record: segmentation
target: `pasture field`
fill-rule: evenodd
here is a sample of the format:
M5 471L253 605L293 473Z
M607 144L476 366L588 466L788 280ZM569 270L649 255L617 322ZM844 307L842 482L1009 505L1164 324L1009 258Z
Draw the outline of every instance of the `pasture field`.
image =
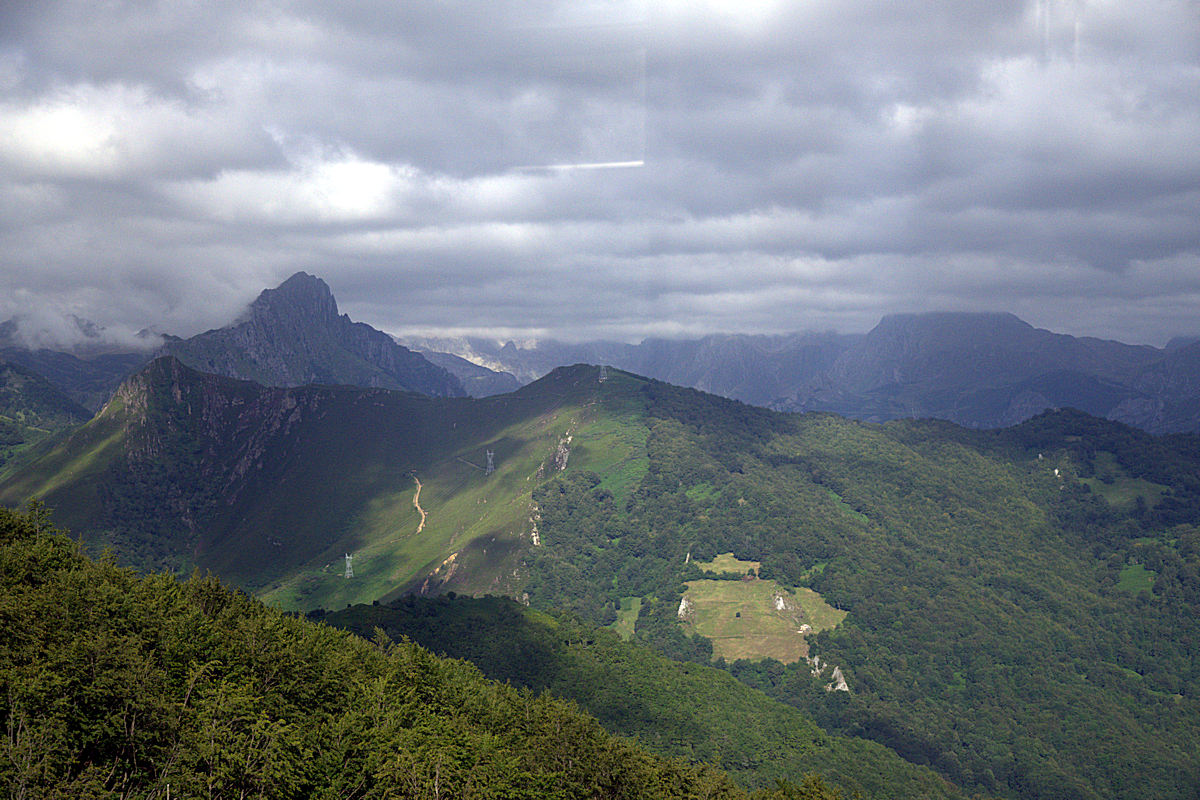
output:
M1138 564L1126 565L1120 572L1117 587L1120 590L1135 594L1142 591L1151 592L1157 575L1154 571L1146 569L1144 565Z
M1142 478L1131 477L1116 461L1110 452L1102 452L1096 454L1096 476L1080 480L1094 493L1100 496L1114 509L1129 510L1134 508L1139 498L1143 500L1148 507L1153 508L1160 500L1167 487Z
M740 659L759 660L770 657L785 663L797 662L808 655L805 625L811 626L813 633L837 625L847 614L826 604L815 591L807 589L789 590L770 580L751 579L738 581L720 580L690 581L684 599L683 623L691 631L712 640L714 656L730 661Z

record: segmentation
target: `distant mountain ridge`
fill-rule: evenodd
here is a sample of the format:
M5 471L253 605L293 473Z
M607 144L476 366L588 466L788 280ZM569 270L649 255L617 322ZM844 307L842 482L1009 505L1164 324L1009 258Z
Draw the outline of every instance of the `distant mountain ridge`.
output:
M524 384L535 380L556 367L579 363L606 364L668 382L767 407L794 391L797 386L830 368L838 356L862 337L858 335L804 332L778 335L712 334L698 339L682 340L652 338L633 344L602 340L578 343L543 340L531 344L500 343L477 336L448 339L409 337L401 340L410 346L429 354L450 353L486 367L511 373Z
M1137 374L1163 356L1159 349L1087 337L1075 337L1035 328L1008 313L889 314L854 347L847 348L823 378L801 387L789 397L771 405L782 410L823 410L874 421L911 417L937 417L972 427L1000 427L1015 424L1047 409L1068 406L1163 433L1150 419L1134 420L1120 410L1121 404L1145 395L1137 386Z
M265 289L251 305L243 317L229 326L201 333L186 340L170 342L161 350L202 371L256 382L266 386L299 386L313 383L350 385L411 391L432 396L464 396L466 392L458 378L365 323L354 322L346 315L340 315L332 292L322 279L299 271L275 289Z
M1061 334L1033 327L1010 313L939 312L889 315L867 334L805 333L774 335L717 334L689 340L647 339L638 344L602 341L573 344L549 340L522 345L479 338L404 340L420 350L447 352L515 375L522 381L532 380L556 366L579 362L604 363L660 380L783 411L827 411L870 422L922 416L946 419L968 427L989 428L1013 425L1050 408L1073 407L1155 433L1200 432L1200 341L1180 337L1163 348Z
M1200 339L1179 336L1162 348L1057 333L1033 327L1010 313L943 312L887 315L866 335L807 332L772 335L714 334L694 339L646 339L637 344L601 340L576 343L548 340L521 343L476 337L394 337L341 314L328 284L301 271L274 289L264 290L235 323L185 339L164 336L161 350L200 370L278 387L322 383L405 390L435 396L489 396L511 392L559 367L579 363L606 364L641 375L780 411L825 411L874 422L913 417L946 419L967 427L992 428L1016 424L1047 409L1071 407L1157 433L1200 432ZM94 347L78 352L28 349L16 319L0 324L0 358L41 375L76 402L96 412L119 382L150 360L149 351L115 352ZM75 319L81 336L97 339L97 325Z

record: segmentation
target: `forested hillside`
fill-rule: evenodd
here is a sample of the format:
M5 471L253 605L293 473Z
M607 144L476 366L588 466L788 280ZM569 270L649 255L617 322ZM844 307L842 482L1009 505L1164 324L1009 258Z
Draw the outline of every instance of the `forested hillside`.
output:
M379 628L394 638L407 637L437 653L472 661L490 678L572 700L599 719L608 731L633 738L659 755L713 763L747 786L769 786L804 773L817 773L850 796L873 798L962 798L967 796L930 770L908 764L883 746L867 741L826 734L805 715L757 692L717 668L670 660L637 643L622 641L615 632L590 626L571 614L550 616L523 607L508 598L416 597L411 595L388 604L360 605L327 614L320 612L310 615L365 636Z
M640 599L635 635L678 658L707 659L708 644L686 636L678 620L685 582L703 577L694 562L728 551L761 562L760 578L813 589L848 616L837 628L808 637L811 651L846 674L850 692L826 692L829 677L813 679L810 664L763 661L729 664L736 675L813 714L832 730L872 738L970 788L1018 797L1186 797L1200 781L1200 669L1195 642L1200 641L1200 541L1197 529L1197 438L1158 438L1074 412L1049 413L1007 432L972 432L944 423L900 421L877 427L824 415L778 416L686 390L649 383L646 387L646 474L626 497L609 490L602 475L580 471L537 489L542 547L534 549L527 591L538 608L568 607L599 625L614 622L629 596Z
M89 563L75 544L46 528L44 511L36 507L28 518L0 509L0 689L0 722L6 733L0 752L0 784L10 798L212 797L217 798L745 798L725 776L706 768L657 758L611 735L570 703L488 682L467 662L443 660L410 643L369 642L331 628L287 616L205 577L181 583L166 575L139 577L110 563ZM819 783L808 781L801 786L781 785L762 798L832 798Z

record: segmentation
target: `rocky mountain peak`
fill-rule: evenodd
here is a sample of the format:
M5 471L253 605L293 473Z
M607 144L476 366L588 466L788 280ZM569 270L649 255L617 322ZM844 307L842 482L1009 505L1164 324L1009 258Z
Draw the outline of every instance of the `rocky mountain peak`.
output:
M332 291L322 279L304 272L297 272L274 289L264 289L250 306L250 314L257 319L263 317L330 323L338 317L338 307Z
M274 289L264 290L250 306L246 315L232 325L203 333L186 340L167 343L163 350L196 370L252 381L269 386L297 386L313 383L338 384L412 391L435 396L460 396L466 394L460 382L451 373L396 343L389 335L339 314L337 304L328 285L319 278L300 271Z

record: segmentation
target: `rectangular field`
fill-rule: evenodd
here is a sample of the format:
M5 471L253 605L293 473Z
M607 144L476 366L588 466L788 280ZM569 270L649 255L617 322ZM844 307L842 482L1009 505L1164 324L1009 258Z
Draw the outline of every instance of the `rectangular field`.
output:
M792 592L773 581L750 579L737 581L721 580L700 580L690 582L681 604L680 617L690 632L698 633L712 641L714 656L730 661L742 658L756 660L770 657L785 663L798 661L808 655L807 634L837 625L846 614L829 606L813 590L801 589Z

